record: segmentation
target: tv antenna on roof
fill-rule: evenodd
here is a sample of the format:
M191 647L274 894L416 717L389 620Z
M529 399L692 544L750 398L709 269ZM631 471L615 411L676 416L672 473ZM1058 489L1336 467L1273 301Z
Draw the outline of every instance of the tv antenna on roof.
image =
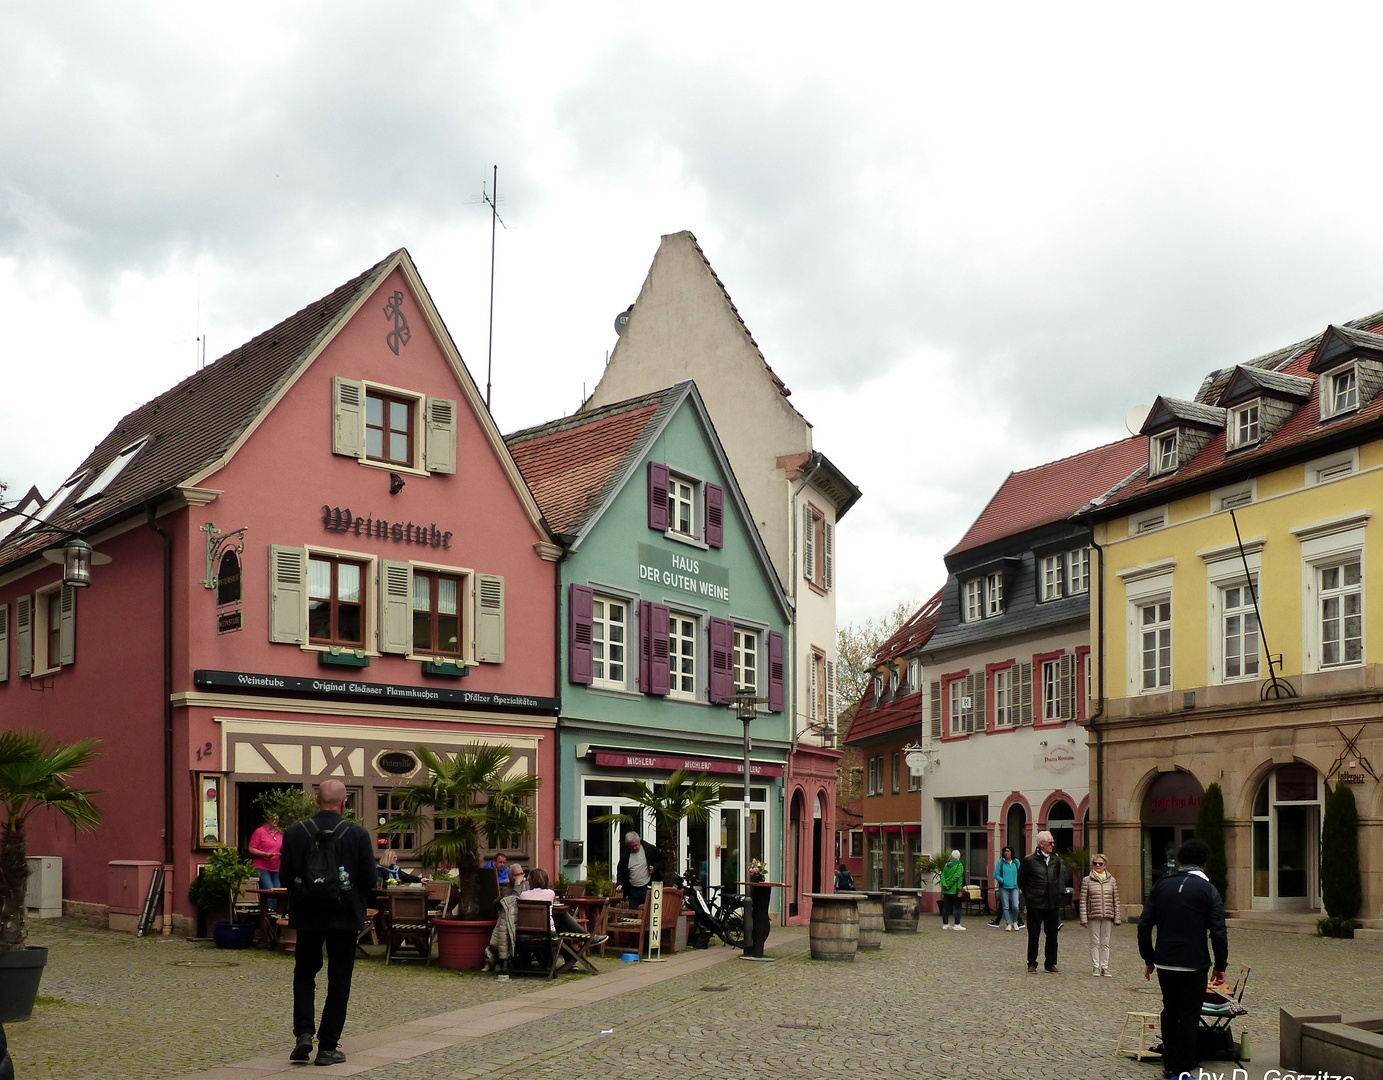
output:
M493 166L492 181L488 192L483 179L481 202L490 208L492 213L492 234L490 280L489 325L487 352L487 379L485 400L488 411L491 403L491 388L493 341L493 319L495 268L496 225L507 227L497 212L497 204L500 199L497 190L497 166Z

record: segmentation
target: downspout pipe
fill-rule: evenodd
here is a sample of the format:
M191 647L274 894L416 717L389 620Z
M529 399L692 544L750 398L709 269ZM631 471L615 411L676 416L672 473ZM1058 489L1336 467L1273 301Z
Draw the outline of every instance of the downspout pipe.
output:
M1094 538L1093 522L1090 527L1089 543L1096 553L1098 569L1099 601L1096 610L1096 633L1098 644L1097 683L1099 693L1098 706L1089 716L1087 722L1095 737L1096 759L1096 812L1097 850L1104 851L1105 813L1105 748L1102 725L1097 723L1103 715L1106 704L1105 677L1105 621L1104 614L1106 602L1105 561L1103 550Z
M157 505L151 502L146 506L147 524L162 539L163 645L163 679L164 803L164 864L170 866L174 864L174 715L172 698L173 688L173 535L158 524L156 519Z
M797 680L799 673L796 668L800 607L798 603L800 580L798 557L800 515L797 508L797 500L819 467L819 462L812 456L796 490L790 493L789 508L792 543L788 571L792 616L789 626L789 655L792 659L791 726L786 765L791 765L799 740L797 720ZM783 841L782 846L785 862L790 831L787 820L787 806L790 805L786 789L786 770L780 817ZM789 899L785 899L780 916L780 925L786 925ZM794 864L800 881L800 849L794 856ZM787 868L785 864L783 877L787 878ZM746 772L746 793L748 790L748 781ZM834 835L835 827L834 820L831 824ZM827 846L823 840L823 852ZM748 849L742 844L742 850Z

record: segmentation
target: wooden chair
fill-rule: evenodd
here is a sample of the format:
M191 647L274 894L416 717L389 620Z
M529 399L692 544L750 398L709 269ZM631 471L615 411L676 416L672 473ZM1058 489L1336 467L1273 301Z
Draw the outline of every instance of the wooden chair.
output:
M583 883L575 883L567 887L566 896L574 898L584 898L586 894L586 885Z
M427 908L427 896L423 890L392 890L389 897L389 924L385 932L386 953L385 958L386 965L391 962L399 950L412 953L411 958L423 958L426 964L430 964L433 929Z
M451 908L453 887L450 882L429 882L424 885L430 915L435 918L440 917L445 918Z
M643 958L647 946L651 907L651 900L647 896L643 905L637 911L613 910L609 912L606 930L610 938L610 944L626 951L633 951ZM663 889L661 929L661 952L675 952L677 925L683 905L683 889Z
M551 902L542 900L528 900L518 899L516 903L515 940L514 949L509 965L509 974L525 974L530 971L522 965L515 970L514 962L515 958L533 956L541 961L545 975L549 980L555 977L560 955L560 936L552 930Z

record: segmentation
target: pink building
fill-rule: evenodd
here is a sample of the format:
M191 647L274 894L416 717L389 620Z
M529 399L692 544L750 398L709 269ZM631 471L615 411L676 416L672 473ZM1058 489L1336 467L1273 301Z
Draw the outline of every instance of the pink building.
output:
M257 823L253 798L270 787L343 779L359 819L374 830L396 812L392 790L419 777L418 744L446 753L481 741L512 747L515 769L553 777L556 705L555 644L556 546L406 250L399 252L127 415L34 516L82 535L100 555L89 588L71 588L41 552L65 544L64 534L0 513L0 714L6 727L33 728L65 741L100 737L101 755L81 783L102 790L103 829L82 838L42 817L31 823L30 853L64 856L64 910L95 915L135 907L111 861L131 860L172 867L169 912L189 917L186 882L216 842L243 843ZM556 870L554 791L545 785L538 796L537 831L508 852ZM405 861L422 836L394 844Z

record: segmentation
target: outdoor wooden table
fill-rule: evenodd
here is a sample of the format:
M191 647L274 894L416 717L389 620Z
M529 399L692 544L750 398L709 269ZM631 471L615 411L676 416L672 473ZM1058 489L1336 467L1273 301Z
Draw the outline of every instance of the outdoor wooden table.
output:
M881 950L884 930L884 910L883 905L886 893L882 891L858 891L861 897L857 905L857 914L859 927L857 948L861 950Z
M272 949L278 945L278 926L277 921L280 915L286 912L287 904L278 905L280 910L271 910L270 901L279 898L286 898L289 890L285 887L274 889L257 889L258 897L258 909L260 928L260 939L258 947L264 949Z
M813 902L809 936L811 955L813 960L854 962L858 951L858 902L865 898L863 894L854 892L837 892L805 895Z
M886 895L884 901L884 932L895 933L914 933L918 931L920 920L920 899L924 891L919 888L908 888L897 887L885 889Z
M735 884L748 888L750 903L745 912L750 924L746 927L745 944L741 959L763 960L764 946L770 930L769 905L771 898L771 888L787 888L786 883L765 881L763 882L739 882Z
M579 923L593 936L606 935L609 906L609 899L605 897L567 897L564 901ZM602 957L605 953L605 944L598 946Z

